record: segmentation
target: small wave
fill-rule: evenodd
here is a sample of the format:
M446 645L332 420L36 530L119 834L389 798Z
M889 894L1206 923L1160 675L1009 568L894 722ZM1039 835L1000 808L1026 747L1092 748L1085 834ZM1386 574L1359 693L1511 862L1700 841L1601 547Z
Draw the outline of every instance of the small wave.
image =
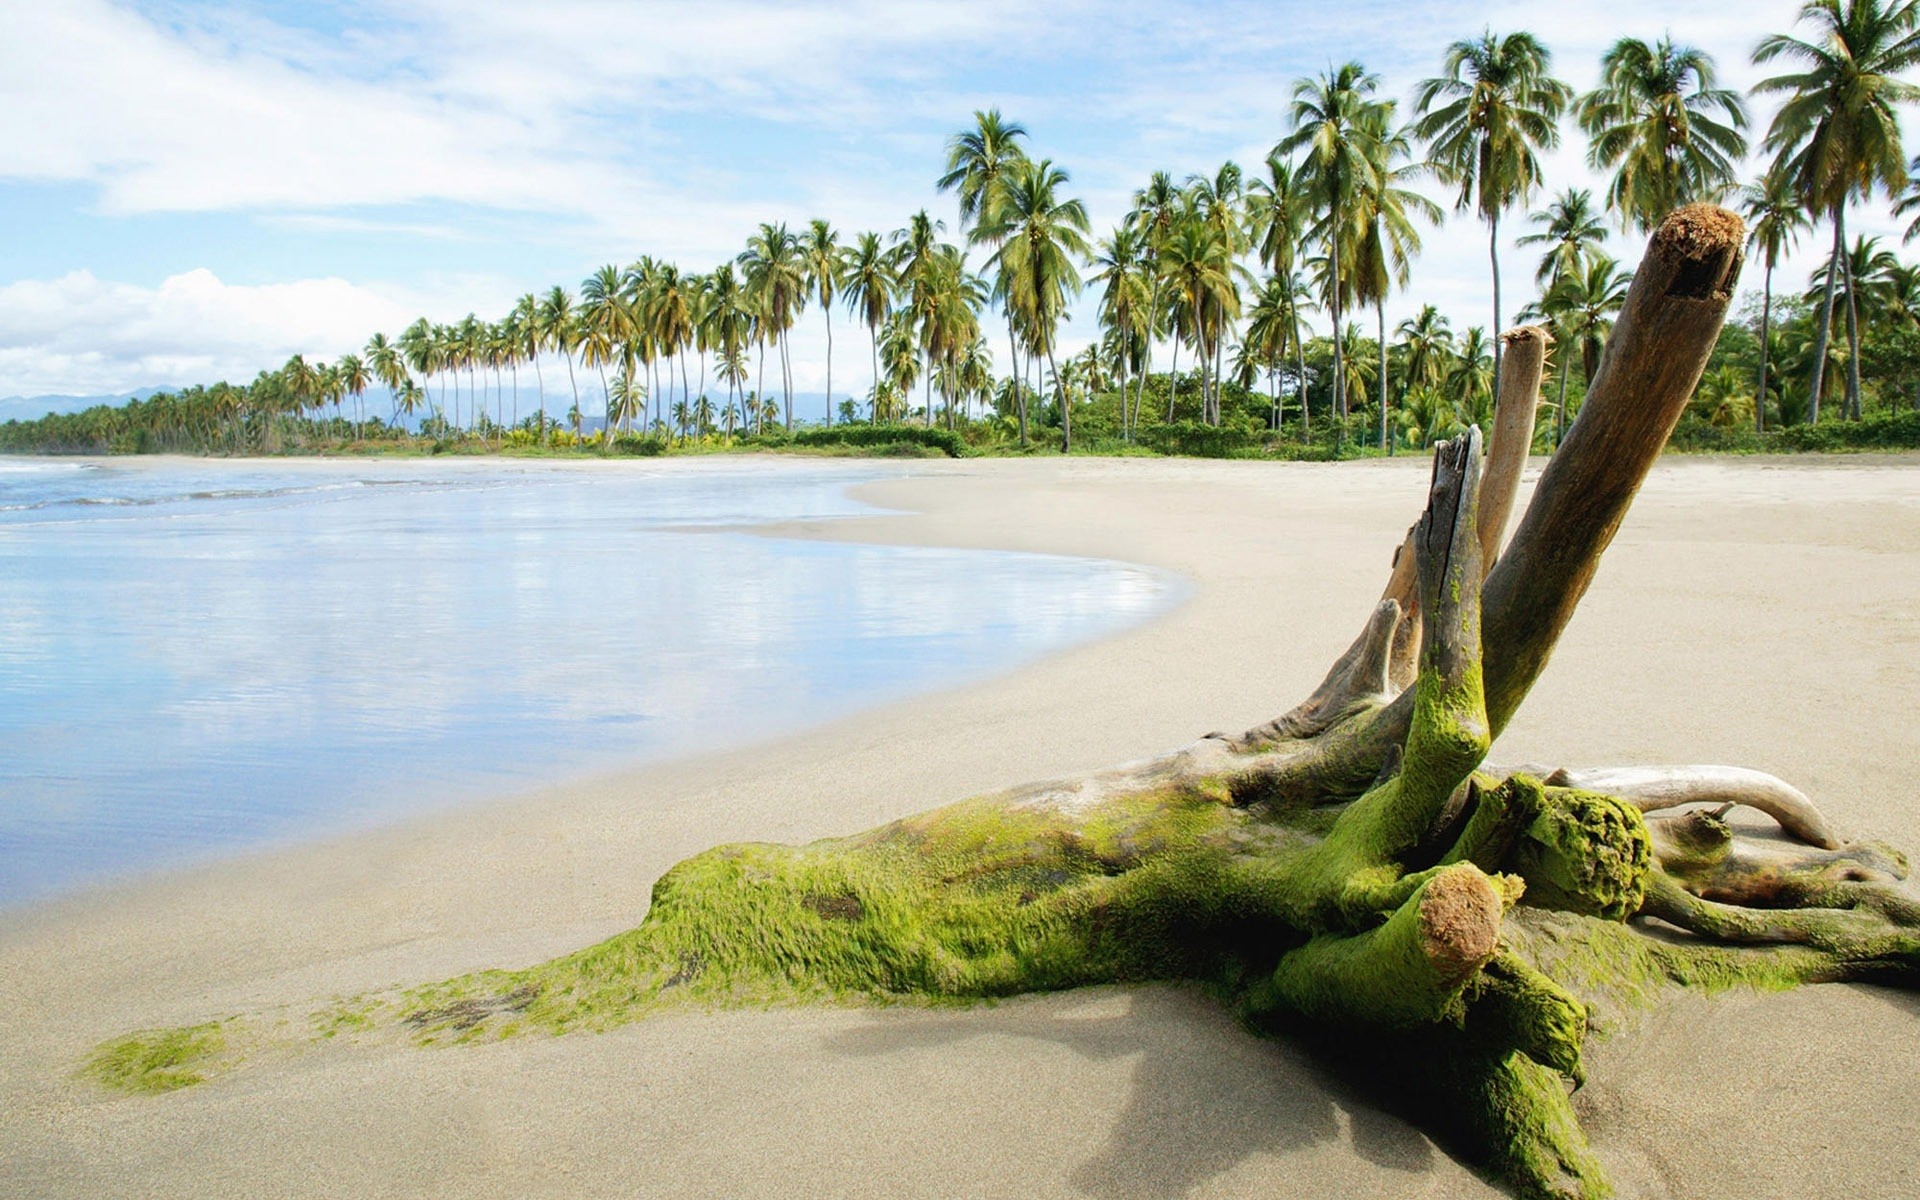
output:
M234 501L271 499L372 488L415 485L415 481L359 479L310 485L244 488L205 489L148 496L104 495L51 497L26 503L0 504L0 512L37 511L51 509L102 507L115 508L139 508L209 501Z

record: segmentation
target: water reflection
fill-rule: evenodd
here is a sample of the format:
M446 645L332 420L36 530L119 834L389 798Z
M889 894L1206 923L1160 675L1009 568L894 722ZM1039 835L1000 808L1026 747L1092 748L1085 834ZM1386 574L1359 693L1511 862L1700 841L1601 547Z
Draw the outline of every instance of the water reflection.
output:
M790 541L687 528L865 512L844 490L886 468L811 464L615 465L591 472L544 464L428 463L78 467L0 462L0 904L117 873L378 819L581 771L762 736L906 694L1003 669L1031 655L1131 623L1168 600L1167 580L1127 565L1015 554Z

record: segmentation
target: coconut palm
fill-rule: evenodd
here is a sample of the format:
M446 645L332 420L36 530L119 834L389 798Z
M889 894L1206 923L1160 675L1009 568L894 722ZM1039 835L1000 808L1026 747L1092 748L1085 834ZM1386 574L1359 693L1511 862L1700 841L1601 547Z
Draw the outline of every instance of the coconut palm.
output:
M893 255L883 246L880 234L866 231L843 250L841 271L845 300L850 312L860 318L870 330L873 378L876 387L882 378L880 367L879 332L892 309L896 280Z
M1001 225L993 213L1003 198L1006 182L1015 165L1027 157L1019 143L1029 135L1023 125L1006 120L997 108L974 112L975 126L948 139L946 169L937 181L938 191L956 191L959 210L959 229L974 244L983 244L998 249ZM1013 312L1006 312L1011 371L1018 373L1017 346Z
M796 322L806 300L807 280L799 239L783 224L763 223L749 240L747 248L737 259L745 272L747 288L756 298L763 345L770 340L780 352L785 409L785 426L790 432L793 426L791 365L786 335Z
M1811 366L1810 420L1817 421L1825 371L1837 273L1843 256L1845 209L1851 200L1882 188L1895 195L1908 182L1897 107L1920 98L1920 89L1898 77L1920 62L1915 0L1812 0L1802 8L1797 23L1811 26L1813 37L1804 40L1777 33L1762 40L1753 52L1756 65L1785 59L1799 69L1760 81L1755 92L1784 97L1762 146L1775 155L1771 171L1789 179L1803 205L1828 217L1834 228L1826 290L1820 306ZM1849 329L1847 396L1850 409L1857 411L1859 386L1857 325Z
M1102 286L1099 313L1103 326L1114 340L1119 373L1120 411L1123 438L1132 436L1127 403L1129 367L1142 361L1151 319L1152 287L1144 260L1144 236L1132 223L1121 223L1108 238L1098 242L1090 265L1099 268L1091 280Z
M815 218L801 237L800 252L803 260L807 288L816 298L821 308L826 326L826 364L827 424L831 426L833 405L832 378L832 333L831 310L834 299L842 283L842 256L837 233L827 221Z
M1304 345L1300 334L1296 266L1311 220L1311 199L1305 180L1277 150L1270 152L1266 158L1267 175L1249 185L1248 220L1254 234L1257 258L1281 283L1278 295L1285 296L1290 323L1289 335L1295 352L1296 377L1301 391L1303 424L1309 424L1304 398L1305 378Z
M1773 273L1781 255L1795 243L1800 232L1810 225L1808 214L1797 197L1792 179L1784 172L1768 171L1758 182L1743 189L1740 203L1749 225L1751 245L1760 253L1763 264L1763 302L1759 344L1759 372L1755 409L1756 430L1765 430L1766 399L1769 394L1769 355L1771 336L1771 302Z
M1153 342L1163 327L1163 309L1161 293L1160 251L1168 238L1183 206L1183 197L1167 171L1155 171L1145 187L1136 191L1126 222L1140 230L1143 264L1149 283L1145 359L1135 397L1133 424L1137 424L1151 367Z
M576 338L577 324L571 295L561 286L553 285L540 304L537 327L542 346L560 352L566 362L573 399L573 412L577 414L579 406L579 394L573 366L573 353L577 345ZM579 423L577 418L573 421L577 436Z
M1087 258L1090 226L1083 202L1058 194L1071 179L1066 171L1045 158L1036 162L1020 162L1008 173L1003 206L991 215L1000 244L989 262L998 268L997 294L1003 297L1014 314L1031 356L1046 358L1050 373L1058 377L1054 361L1054 337L1068 301L1080 290L1081 282L1075 262ZM1071 408L1062 394L1063 452L1072 450Z
M1844 311L1847 323L1849 380L1848 415L1850 419L1859 420L1861 399L1858 381L1859 327L1862 313L1871 316L1885 307L1884 297L1890 288L1889 277L1902 268L1891 252L1879 249L1879 238L1857 237L1841 257L1839 281L1834 285L1835 303ZM1824 290L1831 263L1822 263L1812 271L1809 288L1802 301L1811 305Z
M581 335L579 345L583 365L598 369L603 385L603 399L610 396L607 367L614 362L622 346L628 339L632 324L631 315L624 297L621 271L615 266L608 263L582 282L578 327Z
M374 376L388 391L394 403L394 417L397 425L400 415L399 399L404 386L410 382L402 348L389 341L386 334L375 332L366 344L366 360Z
M1551 286L1558 278L1582 269L1588 255L1604 242L1606 230L1603 220L1592 208L1591 191L1570 187L1530 218L1538 230L1515 239L1518 246L1546 246L1536 274L1536 283L1544 289Z
M355 354L347 354L338 359L335 365L340 386L344 393L355 398L356 409L354 441L358 442L363 418L360 405L361 398L373 381L364 361Z
M1746 108L1737 92L1715 86L1714 60L1703 51L1662 38L1654 45L1629 36L1616 41L1603 57L1601 86L1579 98L1577 120L1590 139L1588 162L1596 169L1614 171L1607 202L1625 225L1648 233L1670 212L1691 200L1717 200L1734 186L1738 165L1746 155Z
M1443 214L1433 201L1402 185L1428 170L1426 163L1413 162L1408 132L1394 127L1395 105L1390 101L1369 106L1365 116L1374 125L1367 143L1373 166L1357 197L1356 231L1359 235L1354 248L1354 299L1361 304L1371 302L1376 309L1378 361L1379 448L1391 451L1388 433L1389 379L1384 301L1394 285L1405 287L1410 280L1412 259L1422 247L1415 219L1438 223Z
M1334 331L1341 330L1345 282L1342 259L1343 248L1352 245L1363 189L1372 186L1376 153L1372 143L1379 127L1370 114L1379 79L1354 61L1312 79L1300 79L1294 84L1290 112L1293 129L1276 147L1276 154L1302 152L1301 171L1316 214L1314 233L1326 249L1327 285L1323 291ZM1342 339L1334 337L1334 413L1344 437L1347 404Z
M1585 385L1590 387L1597 372L1607 337L1624 302L1631 278L1613 259L1596 253L1581 272L1564 276L1541 300L1541 312L1557 316L1565 345L1579 347ZM1563 385L1556 413L1554 444L1557 448L1566 431L1565 390Z
M547 424L543 369L541 365L541 356L546 344L546 337L539 300L532 292L521 296L516 302L513 315L517 339L516 351L521 359L530 363L535 368L538 400L538 427L540 444L547 444Z
M1558 145L1558 119L1571 99L1571 88L1550 74L1551 53L1526 31L1499 36L1488 30L1479 38L1456 42L1445 52L1442 75L1422 81L1416 89L1415 105L1421 113L1414 134L1427 142L1429 155L1442 181L1458 188L1457 209L1473 209L1488 225L1495 335L1504 326L1498 253L1500 216L1510 207L1525 203L1541 182L1540 153ZM1493 386L1497 390L1502 349L1495 336Z

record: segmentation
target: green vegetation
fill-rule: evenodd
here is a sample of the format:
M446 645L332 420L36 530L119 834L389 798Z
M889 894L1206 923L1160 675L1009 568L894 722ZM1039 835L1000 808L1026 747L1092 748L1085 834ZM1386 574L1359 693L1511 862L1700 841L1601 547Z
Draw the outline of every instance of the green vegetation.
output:
M96 1049L81 1069L84 1075L111 1089L144 1094L167 1092L203 1082L206 1072L232 1064L223 1058L227 1043L220 1023L208 1023L188 1027L140 1031L106 1042Z
M0 426L0 453L660 452L765 445L796 430L791 335L811 305L821 312L830 410L824 424L886 427L887 435L790 443L839 452L912 453L905 426L945 430L975 454L1067 450L1316 457L1422 448L1487 419L1501 367L1500 329L1515 317L1547 324L1558 344L1539 450L1550 453L1583 403L1625 291L1627 274L1598 250L1608 218L1643 232L1678 205L1740 194L1763 275L1761 306L1728 332L1752 339L1710 370L1685 447L1790 450L1912 444L1889 422L1880 433L1744 439L1724 431L1854 422L1920 407L1920 274L1872 238L1846 240L1848 207L1877 197L1901 214L1920 209L1898 117L1920 94L1905 77L1920 60L1912 0L1811 0L1791 33L1763 38L1753 60L1785 68L1753 93L1778 104L1757 149L1770 158L1757 179L1746 179L1748 98L1716 85L1716 63L1694 46L1623 36L1602 55L1598 87L1580 95L1557 75L1547 45L1529 32L1487 33L1451 44L1404 114L1358 61L1294 83L1288 123L1253 179L1233 161L1182 182L1155 172L1117 227L1098 238L1063 166L1028 153L1028 129L990 109L953 137L936 187L957 197L958 241L924 208L891 234L762 223L736 259L699 274L651 257L600 267L578 287L524 295L501 320L421 321L326 363L298 355L247 383L191 387L135 404ZM1432 307L1388 334L1385 300L1410 286L1425 227L1443 214L1411 185L1430 176L1488 228L1491 323L1458 332ZM1534 213L1521 245L1543 247L1534 296L1516 310L1502 302L1501 229L1547 186L1542 160L1569 122L1586 140L1589 165L1611 175L1601 210L1587 191L1566 189ZM833 392L836 303L869 333L869 387L858 401ZM1798 296L1774 296L1778 258L1819 220L1832 226L1832 251ZM1101 331L1093 343L1063 357L1059 325L1089 283ZM996 305L1005 324L1005 369L995 365ZM366 411L374 388L391 402L384 418ZM1372 337L1352 316L1371 307Z

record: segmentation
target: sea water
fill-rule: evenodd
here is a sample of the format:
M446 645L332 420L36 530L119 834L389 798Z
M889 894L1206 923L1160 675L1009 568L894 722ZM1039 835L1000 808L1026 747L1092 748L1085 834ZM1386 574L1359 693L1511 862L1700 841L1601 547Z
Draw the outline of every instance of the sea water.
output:
M1150 569L1089 559L787 539L742 531L755 523L842 518L874 511L848 496L850 485L901 473L897 466L739 461L653 463L74 461L0 458L0 905L17 904L119 876L374 823L600 769L763 739L903 696L1000 672L1042 653L1124 628L1171 602L1179 585Z

